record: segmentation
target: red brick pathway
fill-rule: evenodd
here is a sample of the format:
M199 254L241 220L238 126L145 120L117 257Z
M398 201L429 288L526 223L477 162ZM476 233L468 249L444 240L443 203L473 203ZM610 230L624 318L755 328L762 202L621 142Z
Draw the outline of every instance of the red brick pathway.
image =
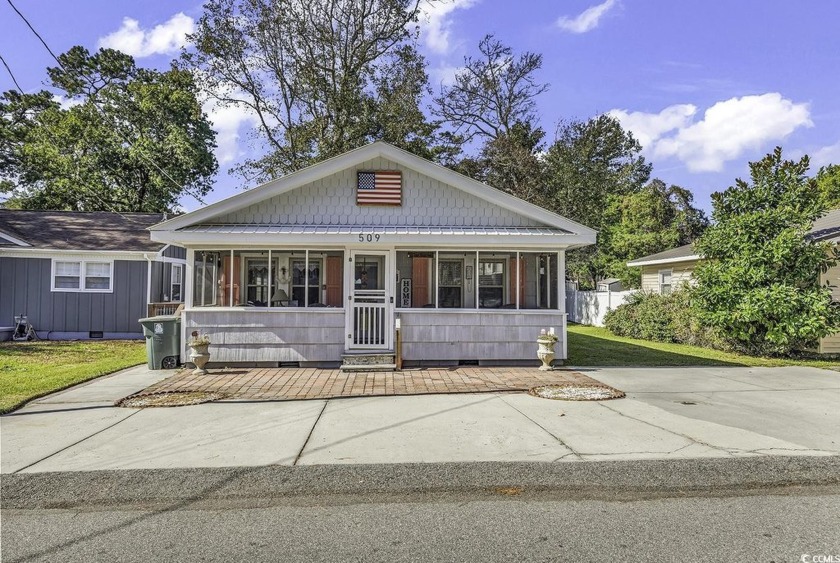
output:
M255 400L276 400L319 399L345 397L487 392L500 391L525 391L535 386L555 384L605 385L578 372L567 370L540 371L536 368L504 367L419 368L393 372L366 372L344 373L337 369L290 368L264 368L213 370L205 375L192 375L191 370L184 370L143 390L140 394L160 392L209 391L225 393L229 398Z

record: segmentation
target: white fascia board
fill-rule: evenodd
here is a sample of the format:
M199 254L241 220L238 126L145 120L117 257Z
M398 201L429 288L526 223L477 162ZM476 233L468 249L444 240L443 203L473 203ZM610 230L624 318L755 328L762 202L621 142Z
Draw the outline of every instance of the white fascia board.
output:
M550 226L563 229L579 235L596 235L597 231L508 194L437 164L386 143L379 141L329 159L192 212L149 227L152 232L181 229L260 202L287 192L322 178L342 171L377 157L383 157L429 177L471 194L491 203Z
M250 248L286 246L290 245L321 246L362 246L366 248L389 248L393 246L423 246L459 248L465 246L485 246L552 249L586 246L595 243L594 236L570 234L544 235L463 235L453 236L449 234L383 234L377 243L365 243L358 241L359 234L364 234L364 226L355 234L296 234L264 233L256 235L252 233L216 233L181 231L156 231L151 234L154 241L175 243L181 246L194 246L228 248Z
M659 265L673 263L679 263L699 260L702 258L697 255L690 255L690 256L652 260L642 260L632 261L627 263L627 267L635 267L653 265Z
M8 233L0 232L0 238L18 246L23 247L27 247L31 246L31 245L22 240L7 234Z
M4 249L0 248L0 256L20 258L51 258L88 256L92 257L107 258L119 260L146 260L146 256L155 252L153 251L109 251L78 249L37 249L31 248L9 249Z

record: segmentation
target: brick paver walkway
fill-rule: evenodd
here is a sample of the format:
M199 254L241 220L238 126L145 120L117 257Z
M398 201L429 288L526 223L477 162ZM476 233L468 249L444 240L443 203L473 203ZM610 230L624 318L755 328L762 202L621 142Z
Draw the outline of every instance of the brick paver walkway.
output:
M540 371L536 368L500 367L419 368L393 372L366 372L344 373L337 369L298 368L291 367L213 370L205 375L192 375L191 370L184 370L143 390L140 394L160 392L209 391L222 392L230 398L254 400L276 400L319 399L345 397L487 392L498 391L524 391L536 386L554 384L605 385L578 372L567 370Z

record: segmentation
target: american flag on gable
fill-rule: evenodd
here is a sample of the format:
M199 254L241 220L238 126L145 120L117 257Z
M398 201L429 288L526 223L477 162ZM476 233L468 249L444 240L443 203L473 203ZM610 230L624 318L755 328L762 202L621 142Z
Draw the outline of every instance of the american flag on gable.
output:
M401 205L401 171L358 171L357 200L357 205Z

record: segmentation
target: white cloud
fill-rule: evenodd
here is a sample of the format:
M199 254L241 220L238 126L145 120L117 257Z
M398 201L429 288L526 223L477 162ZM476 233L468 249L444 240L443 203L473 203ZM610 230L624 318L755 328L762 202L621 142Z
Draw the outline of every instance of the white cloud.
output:
M452 47L450 37L453 12L457 10L465 10L476 4L478 0L441 0L434 2L426 0L421 4L420 24L421 32L425 45L433 52L439 54L448 54Z
M840 165L840 141L835 143L835 144L823 147L815 151L811 156L811 169L816 170L823 166L831 164Z
M435 67L429 67L428 71L430 78L430 83L437 85L452 86L455 82L456 75L461 69L462 67L446 65L442 65Z
M794 102L784 98L778 93L766 93L721 101L708 108L700 121L694 121L698 108L689 104L670 106L658 113L630 112L623 110L613 110L607 113L614 116L641 141L648 155L663 158L675 157L686 164L691 172L721 171L726 162L736 159L748 150L760 148L785 138L798 128L812 126L808 104Z
M76 98L70 98L60 95L53 95L52 100L58 104L62 110L67 110L71 108L82 104L83 103L80 99Z
M217 145L215 154L220 164L226 164L234 162L247 152L240 146L240 130L242 126L255 127L260 124L257 116L247 107L234 105L222 106L212 100L208 100L203 107L217 134L216 141Z
M697 111L697 107L691 104L680 104L668 107L657 114L638 112L630 112L623 110L614 110L607 112L618 120L624 129L631 131L643 147L647 148L655 141L667 132L682 128L689 124Z
M116 49L138 58L162 54L173 54L186 44L186 35L194 32L194 20L180 11L166 22L147 30L142 29L138 21L129 17L125 17L120 28L116 31L99 39L98 47Z
M587 32L597 27L602 17L618 3L618 0L605 0L603 3L590 7L577 16L572 18L566 16L562 16L556 21L556 25L565 31L578 34Z

